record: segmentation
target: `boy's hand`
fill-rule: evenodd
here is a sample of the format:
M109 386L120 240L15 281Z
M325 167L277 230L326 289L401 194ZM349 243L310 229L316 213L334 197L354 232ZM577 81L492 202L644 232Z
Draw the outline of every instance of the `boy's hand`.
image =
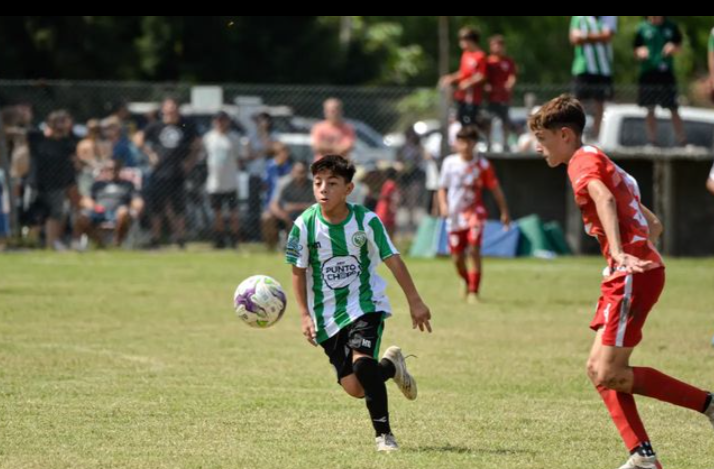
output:
M410 304L410 313L412 318L413 328L414 330L418 327L420 331L424 332L425 330L431 333L432 329L430 323L431 316L429 308L422 302L424 301L418 300L420 301Z
M636 49L636 56L638 59L643 61L648 59L649 57L649 51L647 47L645 46L641 46Z
M653 261L646 261L625 253L621 253L613 256L618 268L624 269L627 274L638 273L642 273L650 269L653 265Z
M308 315L303 314L301 318L301 326L303 334L310 344L314 346L317 346L315 329L314 324L312 318Z
M506 231L510 230L511 220L510 215L507 213L502 213L501 216L501 222L503 225L505 231Z

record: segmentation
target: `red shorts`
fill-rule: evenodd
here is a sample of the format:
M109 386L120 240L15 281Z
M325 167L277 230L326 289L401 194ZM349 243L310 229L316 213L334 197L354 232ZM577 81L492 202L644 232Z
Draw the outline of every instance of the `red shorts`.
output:
M642 329L649 313L658 300L665 284L665 269L662 267L639 274L620 275L606 278L601 285L601 296L598 302L597 311L590 327L596 331L605 328L602 338L602 344L606 346L623 347L634 347L639 344L642 338Z
M483 225L478 225L469 229L451 232L448 235L448 240L450 252L455 255L462 254L468 246L475 247L480 247L482 243L483 233Z

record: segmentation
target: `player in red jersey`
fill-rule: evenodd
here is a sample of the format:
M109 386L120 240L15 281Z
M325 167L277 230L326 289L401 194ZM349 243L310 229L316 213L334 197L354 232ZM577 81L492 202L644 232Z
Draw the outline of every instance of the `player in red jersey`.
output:
M704 413L714 425L714 407L710 393L679 381L652 368L629 366L630 356L642 338L642 328L649 313L661 294L665 281L665 270L663 262L653 243L661 231L660 223L654 215L640 203L636 182L596 147L582 145L582 135L585 124L585 114L579 101L565 94L550 101L529 119L529 126L537 140L537 148L551 168L566 163L577 205L581 208L586 231L597 238L608 264L607 274L601 285L601 295L591 328L597 332L587 365L588 375L603 399L631 455L627 462L619 469L656 469L661 467L637 410L633 395L642 395Z

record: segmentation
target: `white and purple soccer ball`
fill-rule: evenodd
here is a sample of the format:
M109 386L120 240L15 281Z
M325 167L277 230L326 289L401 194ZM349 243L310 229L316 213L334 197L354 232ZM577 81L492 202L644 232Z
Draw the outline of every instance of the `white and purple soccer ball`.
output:
M283 289L279 282L269 276L261 275L255 275L246 279L239 284L234 295L234 305L237 316L251 327L260 328L267 328L276 323L283 315L286 308L287 300Z

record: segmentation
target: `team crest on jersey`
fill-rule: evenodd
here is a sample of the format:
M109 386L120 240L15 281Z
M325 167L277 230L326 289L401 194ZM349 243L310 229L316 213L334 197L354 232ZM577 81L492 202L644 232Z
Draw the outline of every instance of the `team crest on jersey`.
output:
M355 256L335 256L322 264L322 277L325 284L330 288L334 290L347 287L360 276L362 269L360 262Z
M355 247L360 248L366 244L367 240L367 234L363 231L358 231L353 234L352 238L352 242Z

